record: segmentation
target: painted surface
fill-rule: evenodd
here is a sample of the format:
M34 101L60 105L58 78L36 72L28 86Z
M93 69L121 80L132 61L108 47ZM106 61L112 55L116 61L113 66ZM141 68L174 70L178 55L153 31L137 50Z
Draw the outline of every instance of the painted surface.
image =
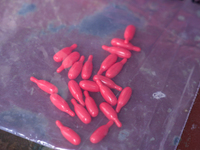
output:
M2 1L0 7L0 96L0 128L4 130L52 148L63 149L75 149L79 150L86 149L113 149L118 150L125 149L147 150L164 149L171 150L175 149L180 139L180 136L194 99L199 84L200 76L200 10L198 6L193 4L188 1L165 1L159 2L154 0L114 1L101 0L99 1L85 0L81 1L60 0L42 1L18 0L16 1ZM94 57L94 71L93 76L97 72L102 61L109 53L101 49L102 44L110 46L110 42L112 38L123 38L123 34L125 27L130 24L135 25L137 30L134 38L131 43L142 48L140 53L132 52L132 56L124 66L120 74L113 79L118 85L123 87L130 86L133 90L133 95L129 103L123 108L119 114L119 118L123 125L122 128L117 128L114 124L111 128L107 136L101 143L94 145L90 143L89 137L94 130L99 126L104 124L108 121L101 112L97 118L93 118L92 122L87 125L83 124L77 117L72 118L67 114L60 111L50 103L49 95L40 90L36 85L29 80L30 76L34 76L39 79L44 79L54 84L58 87L60 95L68 102L72 110L73 107L69 100L72 98L68 90L67 84L69 80L67 77L67 69L60 74L55 71L61 65L53 61L53 55L60 49L76 43L79 47L75 49L87 58L91 53ZM68 126L77 132L82 137L82 143L78 146L73 146L63 138L55 124L55 120L60 120L64 125ZM103 100L99 93L90 93L99 105ZM120 94L116 91L114 91L117 96ZM79 77L76 81L81 81Z

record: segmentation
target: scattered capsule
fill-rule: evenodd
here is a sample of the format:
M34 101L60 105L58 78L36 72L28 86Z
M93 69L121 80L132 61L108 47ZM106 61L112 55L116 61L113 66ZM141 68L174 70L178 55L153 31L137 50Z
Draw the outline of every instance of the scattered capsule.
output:
M46 92L50 94L58 93L58 88L56 86L49 82L44 80L39 80L34 77L30 77L30 80L35 83L36 83L39 88Z
M74 131L70 128L65 126L63 126L63 124L59 121L57 119L56 124L59 128L61 132L65 139L66 139L71 143L74 145L79 145L81 141L81 139L79 135Z
M81 75L83 80L84 78L86 80L90 78L92 74L93 66L92 62L93 56L94 55L90 55L88 58L88 59L85 63L83 67Z
M120 72L123 67L123 66L127 61L128 60L124 58L124 59L119 62L116 63L109 68L106 72L105 76L109 78L113 78L114 77Z

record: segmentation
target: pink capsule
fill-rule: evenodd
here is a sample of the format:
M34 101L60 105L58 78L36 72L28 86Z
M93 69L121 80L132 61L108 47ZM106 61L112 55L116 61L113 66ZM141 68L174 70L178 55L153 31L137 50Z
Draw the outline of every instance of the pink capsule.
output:
M85 108L81 105L77 103L75 99L71 99L71 103L74 105L74 109L76 113L79 118L83 123L87 124L91 122L91 116L90 115Z
M117 114L113 108L107 103L106 102L102 102L99 107L100 107L100 109L109 120L113 120L119 128L120 127L122 126L122 125L118 118Z
M106 86L98 79L97 78L96 82L98 85L100 89L100 92L102 96L105 100L106 101L111 105L113 106L117 104L117 99L113 92Z
M83 97L81 89L76 81L72 80L71 79L68 83L68 87L70 92L75 99L82 105L85 106L85 104L83 100Z
M85 63L83 67L81 76L83 77L81 78L86 80L90 78L92 73L93 67L92 61L93 57L93 55L90 55L88 58L88 59Z
M119 111L120 111L122 107L126 105L130 98L132 93L132 89L129 87L127 87L123 89L119 96L117 105L116 110L117 113L119 113Z
M126 43L128 44L124 43L124 40L116 38L115 38L111 40L111 44L114 46L120 47L123 48L130 50L131 50L138 52L142 50L138 47L134 46L130 43Z
M113 124L114 123L111 119L107 124L101 126L93 132L91 136L90 137L90 141L95 144L96 143L100 142L107 134L109 130L109 129Z
M79 57L80 59L80 54L78 52L74 52L72 53L67 57L66 57L62 63L62 64L57 70L58 74L59 73L63 70L70 67L77 61L78 61Z
M75 114L70 108L68 104L62 97L57 94L51 94L50 97L51 102L60 110L67 113L71 116L73 116L71 117L75 116Z
M94 81L98 79L101 80L102 84L103 83L110 88L115 89L119 91L123 90L122 89L121 87L116 84L110 79L107 77L100 75L95 75L93 78Z
M122 58L130 58L131 56L131 52L130 51L123 48L117 47L110 47L103 45L102 48L103 49L109 52L117 55Z
M83 63L83 62L85 58L86 57L82 56L81 57L79 61L74 63L70 69L68 73L68 78L71 79L76 79L80 73L82 69Z
M58 88L56 86L49 82L44 80L39 80L34 77L30 77L30 80L35 83L36 83L39 88L46 92L50 94L58 93Z
M66 139L71 143L74 145L79 145L81 141L81 139L79 135L74 131L70 128L65 126L58 120L57 119L56 124L59 128L61 132L65 139Z
M88 92L89 91L84 91L84 94L86 98L85 99L85 104L88 111L92 117L96 117L98 115L99 111L97 106L93 98L91 97L90 96Z
M128 60L124 58L122 61L118 62L113 65L107 70L105 75L107 76L105 77L111 78L115 77L121 70L123 67L123 66L127 61Z
M111 55L107 56L101 64L100 68L97 74L101 75L99 74L101 74L109 68L116 62L118 57L117 56L116 54L109 54Z
M62 62L60 61L64 60L64 58L66 58L72 51L74 49L77 47L77 44L74 44L69 47L66 47L57 52L53 57L54 61L57 62Z
M99 92L99 86L93 81L87 80L83 80L79 82L79 86L84 90L92 92Z
M129 42L133 37L135 33L135 29L136 30L134 26L132 25L128 25L125 30L124 35L125 40L124 43L128 44L126 43L130 43Z

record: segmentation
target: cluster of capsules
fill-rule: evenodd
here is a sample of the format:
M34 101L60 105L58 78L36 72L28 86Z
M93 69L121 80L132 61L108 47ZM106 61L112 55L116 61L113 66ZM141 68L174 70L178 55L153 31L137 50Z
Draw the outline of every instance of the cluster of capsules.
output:
M71 52L78 46L74 43L72 46L64 48L57 52L53 57L54 61L58 62L62 62L61 66L57 70L58 73L67 68L70 68L68 73L68 77L70 80L68 83L68 87L70 92L74 98L70 100L73 105L75 113L71 110L68 104L62 97L58 95L58 88L54 85L44 80L39 80L34 77L31 77L30 80L38 85L39 88L50 94L50 100L57 108L73 117L76 114L81 121L86 124L91 122L91 117L95 117L99 114L99 110L93 98L89 96L89 92L100 92L102 96L106 102L102 102L99 106L100 109L103 113L109 120L109 122L95 130L90 137L90 141L93 143L97 143L101 141L107 134L110 127L115 123L119 128L123 124L119 121L117 113L119 113L122 107L127 104L130 98L132 93L132 89L130 87L126 87L123 89L112 81L111 79L115 77L121 70L123 66L131 56L130 50L139 52L140 48L132 45L132 44L128 42L132 39L135 33L135 27L132 25L130 25L125 28L124 37L126 39L121 39L115 38L110 41L113 47L109 47L104 45L101 48L111 53L111 54L104 59L97 74L93 76L93 81L88 80L92 74L93 67L92 60L94 56L90 55L85 63L84 62L85 57L80 55L78 52ZM81 141L80 136L74 131L70 128L65 126L57 119L56 124L59 128L63 136L71 143L75 145L79 145ZM115 89L121 92L117 100L115 95L110 89ZM74 80L79 76L80 73L83 80L78 83ZM119 57L123 59L119 62L116 62ZM85 102L83 99L83 93L85 97ZM113 106L117 105L114 111ZM101 75L105 71L105 76ZM84 91L82 94L82 88Z

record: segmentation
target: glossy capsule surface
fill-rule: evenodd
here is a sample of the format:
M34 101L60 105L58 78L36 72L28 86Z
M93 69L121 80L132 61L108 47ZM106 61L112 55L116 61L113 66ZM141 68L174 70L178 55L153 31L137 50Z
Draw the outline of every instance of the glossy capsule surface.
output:
M83 80L79 82L79 86L84 90L92 92L99 92L100 88L99 90L99 87L96 82L88 80Z
M105 102L101 103L99 107L100 107L100 109L103 113L109 120L113 120L119 128L120 127L122 126L122 125L118 118L116 111L108 104L108 103Z
M39 88L46 92L50 94L58 93L58 88L56 86L49 82L44 80L39 80L34 77L30 77L30 80L35 83L36 83Z
M101 64L100 68L97 74L101 75L99 74L101 74L112 66L117 60L118 56L115 54L111 54L105 58Z
M76 81L74 80L70 80L68 83L68 87L70 92L75 99L82 105L85 106L85 104L83 100L83 95L80 87Z
M89 91L84 91L85 99L85 104L88 111L92 117L96 117L98 115L99 111L97 106L93 98L91 97L90 96L88 92Z
M66 47L57 52L53 57L54 61L56 62L60 62L64 60L64 58L65 58L71 53L73 49L77 48L77 44L74 44L69 47Z
M121 61L114 64L107 70L105 76L109 78L113 78L118 74L120 74L118 73L122 70L123 66L127 61L126 57L125 59L121 60Z
M67 113L71 116L73 116L71 117L75 116L75 114L70 108L68 104L62 97L57 94L51 94L50 97L51 102L60 110Z
M79 61L74 63L70 69L68 73L68 78L71 79L76 79L81 72L83 64L83 62L85 58L86 57L82 56L81 57Z
M58 120L57 119L56 124L59 128L61 132L65 139L66 139L71 143L74 145L79 145L81 143L81 139L79 135L74 131L70 128L65 126Z
M96 82L98 85L100 89L100 92L102 96L105 100L106 101L111 105L113 106L117 104L117 99L114 93L106 86L98 79L97 78Z
M79 57L80 59L80 54L77 52L72 52L71 54L64 59L61 65L57 70L58 74L59 73L63 70L70 67L77 61L78 61Z
M91 116L90 115L85 108L81 105L77 103L75 99L72 99L71 102L74 106L74 109L78 117L83 123L87 124L91 122Z
M85 63L82 69L82 71L81 75L82 79L85 79L86 80L90 78L92 74L93 66L92 62L93 58L93 55L90 55L88 58L88 59Z
M130 51L123 48L117 47L110 47L103 45L102 48L103 49L111 53L118 55L118 57L125 58L130 58L131 56L131 52Z
M130 98L132 94L132 89L129 87L127 87L123 89L119 96L117 105L116 110L117 113L119 113L122 107L126 105L130 99Z

